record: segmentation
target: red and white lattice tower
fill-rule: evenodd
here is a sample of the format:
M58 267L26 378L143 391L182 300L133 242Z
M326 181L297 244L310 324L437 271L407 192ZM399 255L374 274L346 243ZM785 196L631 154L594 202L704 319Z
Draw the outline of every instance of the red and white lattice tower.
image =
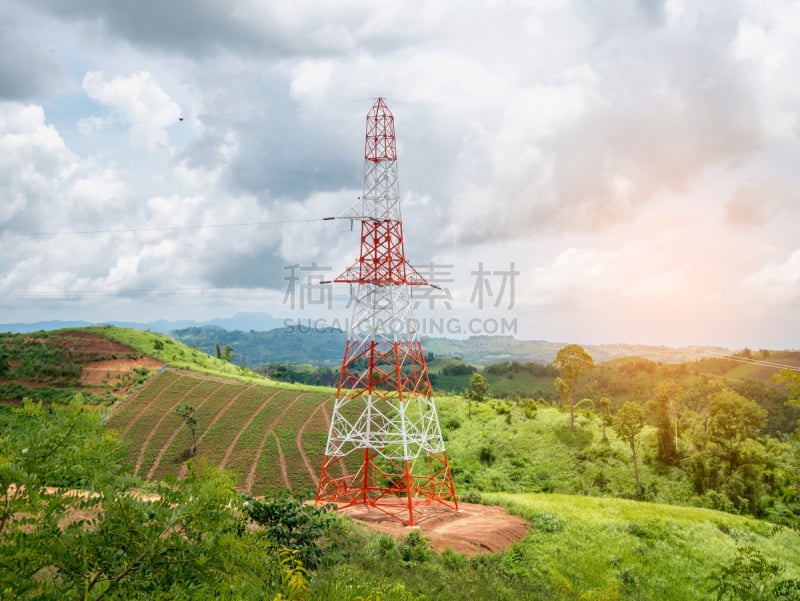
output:
M364 186L360 202L343 215L361 223L361 247L358 261L333 281L352 284L354 305L316 498L318 503L331 502L342 506L365 505L380 510L411 527L433 503L457 511L458 505L416 322L412 316L410 286L428 285L426 280L405 260L396 157L394 118L382 98L378 98L367 116Z

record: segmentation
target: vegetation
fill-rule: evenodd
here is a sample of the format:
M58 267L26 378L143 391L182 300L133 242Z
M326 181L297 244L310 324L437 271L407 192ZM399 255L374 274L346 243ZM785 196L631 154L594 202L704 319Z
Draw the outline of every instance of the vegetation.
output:
M527 538L503 553L469 558L451 551L438 554L428 549L424 537L411 531L403 541L357 528L347 519L282 495L258 501L237 494L225 473L208 465L191 463L186 477L179 483L145 485L120 466L121 448L93 411L76 404L49 409L28 401L23 407L3 411L4 433L0 441L0 566L0 598L7 599L299 599L317 600L400 599L552 599L559 600L628 598L670 600L745 598L729 596L746 584L764 585L765 598L791 599L800 582L800 535L794 530L720 512L622 500L548 494L485 494L485 502L502 504L534 524Z
M621 440L628 444L631 451L636 484L636 492L637 496L642 496L642 491L639 473L638 457L638 453L640 445L640 434L645 424L645 414L643 409L638 403L627 401L618 412L613 422L613 426Z
M556 382L557 387L562 394L562 399L568 404L570 413L570 430L574 432L574 393L579 377L594 367L594 362L591 356L579 345L571 344L565 346L559 350L553 363L560 373L560 377Z
M460 390L482 402L467 404L462 395L437 395L437 408L458 493L463 498L504 505L534 525L527 538L500 554L470 558L450 551L435 554L417 532L401 540L359 529L342 516L301 502L312 492L334 390L275 381L157 334L112 328L94 329L141 353L195 373L170 369L135 374L141 386L103 420L104 410L77 396L49 405L27 400L18 407L0 405L0 599L434 599L796 599L800 588L800 444L797 433L800 376L795 372L758 371L758 379L744 377L741 362L717 359L670 366L636 357L599 364L573 378L572 401L561 405L554 379L570 375L547 365L504 362L481 369L457 359L431 355L426 359L439 378L467 378ZM8 375L25 373L23 357L57 360L46 342L51 333L5 344L0 366L6 385L21 385ZM497 394L502 384L524 382L549 385L549 395ZM42 376L59 387L70 378L48 369Z

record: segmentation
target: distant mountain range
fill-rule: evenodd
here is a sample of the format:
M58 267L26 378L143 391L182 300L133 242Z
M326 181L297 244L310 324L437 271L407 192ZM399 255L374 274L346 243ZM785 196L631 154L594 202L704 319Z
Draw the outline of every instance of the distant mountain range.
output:
M287 327L283 321L264 313L239 313L229 318L218 318L205 322L186 320L171 321L161 320L147 323L125 322L101 322L109 325L165 333L193 347L213 355L218 344L223 348L230 345L234 363L251 368L274 362L306 363L322 366L336 366L341 362L347 335L340 330ZM549 364L554 359L557 352L567 342L553 342L538 340L519 340L511 336L474 336L466 339L428 338L423 339L424 352L445 357L458 357L468 363L479 365L513 361ZM677 363L730 354L730 350L721 347L695 346L676 348L661 346L626 344L605 344L601 345L583 345L597 363L622 357L635 356L663 363ZM41 321L27 324L0 324L0 331L19 333L87 326L100 324L83 321Z
M99 322L54 320L50 321L40 321L32 323L16 323L0 324L0 332L21 333L98 325L109 325L162 333L167 333L177 330L195 327L215 327L227 330L237 330L248 331L252 330L267 331L284 326L284 321L273 317L269 314L256 312L238 313L229 318L216 318L203 322L191 320L160 320L146 323L136 322L110 321Z

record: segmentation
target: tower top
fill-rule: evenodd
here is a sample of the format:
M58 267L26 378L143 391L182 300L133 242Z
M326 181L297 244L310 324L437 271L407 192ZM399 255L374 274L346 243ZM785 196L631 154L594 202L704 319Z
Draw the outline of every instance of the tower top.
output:
M394 122L394 118L383 98L379 96L367 115L367 129L365 152L365 159L372 162L389 161L397 161Z

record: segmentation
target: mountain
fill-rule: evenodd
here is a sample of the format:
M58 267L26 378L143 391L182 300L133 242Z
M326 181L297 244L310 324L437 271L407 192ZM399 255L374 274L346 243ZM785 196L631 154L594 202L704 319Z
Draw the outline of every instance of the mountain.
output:
M251 368L274 362L306 363L322 366L334 366L341 362L347 337L341 330L331 328L325 329L303 328L295 325L266 331L229 331L216 326L203 326L174 330L169 334L181 342L210 354L215 354L217 343L222 348L229 346L233 349L232 359L234 363ZM426 338L422 341L425 352L439 357L457 357L468 363L479 365L516 361L521 363L532 362L547 364L552 363L557 351L567 343L536 340L518 340L511 336L474 336L463 340L440 338ZM621 357L635 356L663 363L677 363L730 354L729 350L719 347L686 347L677 349L661 346L609 344L605 345L584 345L597 363Z
M233 362L252 369L271 362L307 363L325 366L337 365L341 361L347 336L340 329L318 329L291 325L266 313L242 312L227 318L216 318L203 322L191 320L160 320L146 323L114 321L110 322L64 321L58 320L23 323L0 324L0 332L22 333L97 325L109 325L168 334L178 340L210 354L215 354L217 342L221 347L230 346L233 350ZM559 349L568 343L537 340L519 340L511 336L473 336L467 339L423 338L424 352L444 357L458 357L468 363L479 365L513 361L550 364ZM601 345L582 345L597 363L621 357L635 356L663 363L677 363L731 354L727 348L707 346L671 347L628 344L605 344Z
M283 321L265 313L243 312L228 318L216 318L203 322L192 320L160 320L144 323L140 322L114 321L97 322L53 320L28 323L12 323L0 324L0 332L21 333L69 328L84 327L95 325L111 325L119 327L163 333L194 327L204 327L215 326L227 330L237 330L248 331L252 330L265 331L274 329L283 325Z

